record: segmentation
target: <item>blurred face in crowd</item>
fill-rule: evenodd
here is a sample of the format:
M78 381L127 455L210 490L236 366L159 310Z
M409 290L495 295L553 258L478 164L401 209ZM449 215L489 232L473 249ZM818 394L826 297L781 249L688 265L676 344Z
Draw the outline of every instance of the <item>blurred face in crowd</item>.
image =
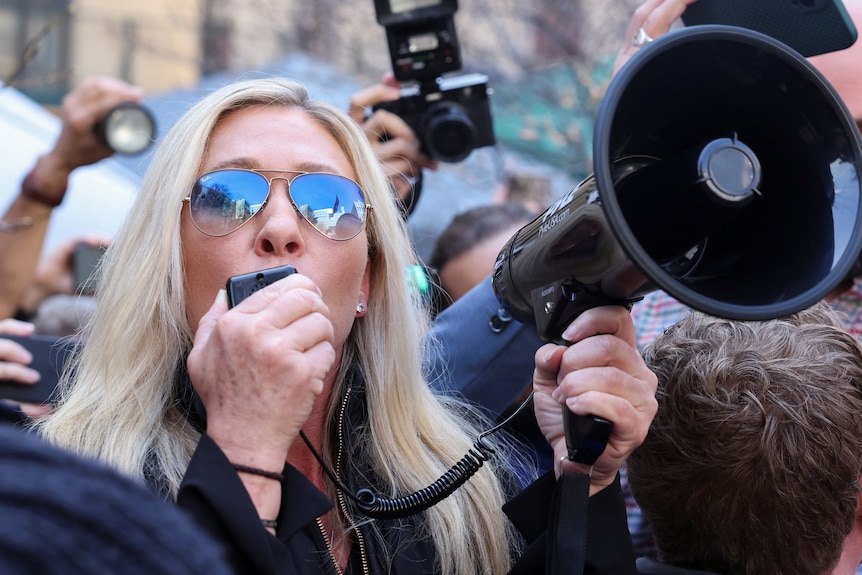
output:
M449 260L438 272L442 287L454 301L460 298L486 278L493 272L494 262L507 241L521 228L523 224L517 224L503 230L479 243L462 254Z

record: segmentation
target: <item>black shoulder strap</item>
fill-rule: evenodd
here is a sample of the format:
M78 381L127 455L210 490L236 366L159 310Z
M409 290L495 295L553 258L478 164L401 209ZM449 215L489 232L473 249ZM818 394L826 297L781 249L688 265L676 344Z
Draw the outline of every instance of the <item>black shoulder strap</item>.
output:
M545 574L550 575L560 575L564 574L581 575L585 566L590 477L586 474L563 472L557 480L552 501L552 507L549 514L548 542Z

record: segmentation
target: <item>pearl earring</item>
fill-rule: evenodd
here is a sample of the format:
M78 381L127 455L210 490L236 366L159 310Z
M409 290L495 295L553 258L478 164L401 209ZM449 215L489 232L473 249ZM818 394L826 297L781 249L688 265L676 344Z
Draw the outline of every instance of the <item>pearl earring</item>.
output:
M366 309L366 307L365 303L361 302L357 303L356 308L357 313L364 313Z

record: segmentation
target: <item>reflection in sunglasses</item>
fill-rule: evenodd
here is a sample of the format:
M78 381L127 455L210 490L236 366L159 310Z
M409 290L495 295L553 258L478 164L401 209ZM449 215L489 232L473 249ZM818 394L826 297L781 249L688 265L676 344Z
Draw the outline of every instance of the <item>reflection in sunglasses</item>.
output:
M203 175L196 183L188 199L192 222L202 233L212 236L222 236L236 231L264 207L274 180L281 179L287 183L289 196L295 208L317 231L334 240L346 240L356 236L361 230L365 223L369 207L365 202L364 195L356 182L340 175L315 172L291 172L271 170L259 170L268 172L298 174L292 179L277 177L268 179L256 170L229 169L216 171Z

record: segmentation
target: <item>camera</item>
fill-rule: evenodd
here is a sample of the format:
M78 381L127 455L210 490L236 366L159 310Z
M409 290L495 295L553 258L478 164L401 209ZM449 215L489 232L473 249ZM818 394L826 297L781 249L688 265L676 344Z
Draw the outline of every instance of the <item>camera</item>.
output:
M454 27L454 14L457 10L457 0L375 0L377 21L385 28L393 72L396 79L406 84L399 100L377 104L374 109L384 109L401 117L416 133L420 140L423 152L440 161L455 163L466 159L473 149L495 144L489 96L488 77L477 73L443 77L447 73L461 69L460 49Z
M131 101L121 103L113 108L98 122L94 126L94 131L104 144L116 153L128 155L136 155L147 149L154 141L156 130L155 120L151 112L142 105Z
M107 248L100 246L93 246L83 243L75 247L72 258L73 273L76 293L91 295L93 294L99 281L99 274L100 270L99 265L101 259Z

